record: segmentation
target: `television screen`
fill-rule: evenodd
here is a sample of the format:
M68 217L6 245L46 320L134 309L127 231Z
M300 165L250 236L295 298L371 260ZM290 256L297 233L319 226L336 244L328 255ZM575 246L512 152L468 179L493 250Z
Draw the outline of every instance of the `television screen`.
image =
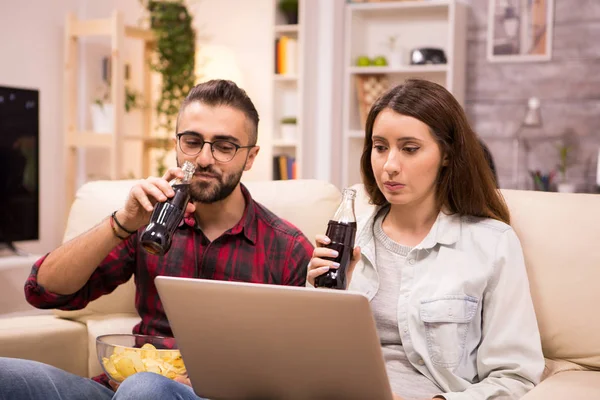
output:
M39 91L35 90L15 88L0 86L0 243L9 243L17 241L34 240L39 240Z

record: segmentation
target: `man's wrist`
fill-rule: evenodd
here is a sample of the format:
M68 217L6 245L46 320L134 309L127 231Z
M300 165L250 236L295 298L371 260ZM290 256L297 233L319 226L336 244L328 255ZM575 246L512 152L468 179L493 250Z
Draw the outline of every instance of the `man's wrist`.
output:
M128 236L136 232L139 227L137 223L131 218L127 214L123 209L118 209L120 210L115 211L111 217L114 219L116 227L121 234Z

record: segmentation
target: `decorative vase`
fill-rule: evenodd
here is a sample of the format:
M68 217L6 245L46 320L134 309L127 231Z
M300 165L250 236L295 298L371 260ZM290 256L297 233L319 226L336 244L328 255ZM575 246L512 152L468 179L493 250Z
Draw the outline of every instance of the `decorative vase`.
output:
M557 191L563 193L575 193L576 191L576 185L577 184L566 181L567 182L562 182L557 184Z
M287 141L295 141L297 137L296 133L297 131L297 125L295 124L281 124L281 129L280 131L281 135L281 139Z
M283 11L287 24L292 24L290 25L298 24L298 11L296 10L292 11Z
M97 104L91 104L92 129L94 133L112 133L114 125L114 108L112 104L105 104L101 105Z
M396 50L390 52L387 57L389 66L393 68L398 68L404 65L404 56L401 50L400 49L396 49Z

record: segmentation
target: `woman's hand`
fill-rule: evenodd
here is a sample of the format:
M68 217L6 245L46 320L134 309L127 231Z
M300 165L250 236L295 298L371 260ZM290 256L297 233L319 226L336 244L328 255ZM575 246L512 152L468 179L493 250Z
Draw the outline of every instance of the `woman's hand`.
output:
M139 181L131 190L125 204L124 208L117 212L117 217L121 224L129 230L135 231L148 223L152 211L156 202L163 202L174 196L174 192L169 182L175 178L183 178L183 173L181 168L170 168L162 178L156 177L150 177L144 180ZM194 204L188 202L185 212L186 216L192 213L196 210Z
M310 261L308 266L307 281L314 286L315 278L327 272L331 268L337 269L341 266L333 261L324 258L335 258L338 256L338 252L323 246L328 245L331 241L326 235L316 235L316 241L317 247L314 249L313 256ZM358 246L354 248L350 264L346 272L347 281L347 285L349 287L355 266L360 258L360 249Z

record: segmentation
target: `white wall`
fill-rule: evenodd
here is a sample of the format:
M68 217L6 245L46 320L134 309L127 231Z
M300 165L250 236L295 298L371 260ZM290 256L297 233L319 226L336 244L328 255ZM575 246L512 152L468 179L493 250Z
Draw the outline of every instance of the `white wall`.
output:
M271 109L272 37L273 0L201 0L188 2L190 11L194 16L194 27L196 31L199 52L203 55L202 49L206 44L211 48L206 57L221 55L229 60L233 57L237 61L238 73L230 68L224 68L222 77L214 74L218 68L211 68L211 78L221 77L230 79L235 74L237 83L246 90L257 108L261 119L259 126L259 143L261 151L251 171L245 173L244 180L261 180L270 179L272 120L270 116ZM108 18L115 8L122 12L127 24L136 25L146 15L138 0L111 0L105 1L83 0L81 16L88 18ZM96 43L88 43L82 63L88 63L88 72L98 68L100 45ZM87 153L86 162L88 173L97 176L102 176L102 153ZM133 63L134 71L142 67L135 63L139 60L135 43L127 43L128 54ZM175 164L174 156L169 155L166 161L171 165ZM97 78L88 78L85 85L89 86ZM90 93L84 93L82 98L90 98Z
M63 114L62 99L64 28L65 15L69 12L76 12L79 4L78 0L28 0L16 1L2 0L0 6L0 84L4 85L40 89L40 241L19 243L19 247L26 251L37 253L49 251L60 242L64 228L64 178L62 127Z
M16 1L0 0L0 52L3 61L0 65L0 84L38 88L41 96L40 134L41 140L40 168L41 200L41 240L30 243L21 243L20 247L30 252L43 253L51 250L62 242L65 217L64 211L63 102L62 96L64 45L64 22L68 12L74 12L81 18L108 18L116 8L123 13L126 24L137 25L145 14L139 0L30 0ZM200 0L189 2L198 36L199 47L206 43L222 48L235 55L239 66L241 85L253 100L261 118L259 126L259 143L261 151L251 171L245 173L244 180L270 180L272 153L272 85L274 0ZM81 73L79 80L80 129L89 128L89 113L87 109L95 91L94 85L99 84L100 59L109 43L87 38L80 52ZM80 158L88 167L88 174L102 175L103 154L88 153ZM329 112L319 112L319 136L325 135L332 125ZM320 165L312 171L327 171L330 167L327 157L328 145L319 154ZM135 45L126 44L127 52L126 59L137 60ZM319 53L324 56L331 48L331 37ZM336 95L326 90L323 99L330 99ZM326 178L330 175L325 172L319 177ZM328 70L327 65L321 65L321 70ZM83 171L79 178L85 179Z
M191 9L195 15L195 26L199 39L199 47L204 43L226 47L231 50L238 60L242 81L241 86L245 89L257 108L260 116L258 144L262 147L251 171L245 173L244 180L266 180L271 178L272 153L270 147L272 140L272 129L271 104L273 61L273 23L274 13L273 0L201 0L196 3L192 2Z
M312 131L303 133L309 137L309 143L305 143L307 151L315 154L307 160L313 163L311 178L328 181L338 186L341 184L341 170L337 166L341 165L343 73L343 45L343 28L345 0L305 0L311 9L310 17L314 19L310 27L316 39L309 43L309 58L304 62L308 64L307 69L311 69L314 83L309 82L309 89L305 94L307 103L312 104L314 111Z

